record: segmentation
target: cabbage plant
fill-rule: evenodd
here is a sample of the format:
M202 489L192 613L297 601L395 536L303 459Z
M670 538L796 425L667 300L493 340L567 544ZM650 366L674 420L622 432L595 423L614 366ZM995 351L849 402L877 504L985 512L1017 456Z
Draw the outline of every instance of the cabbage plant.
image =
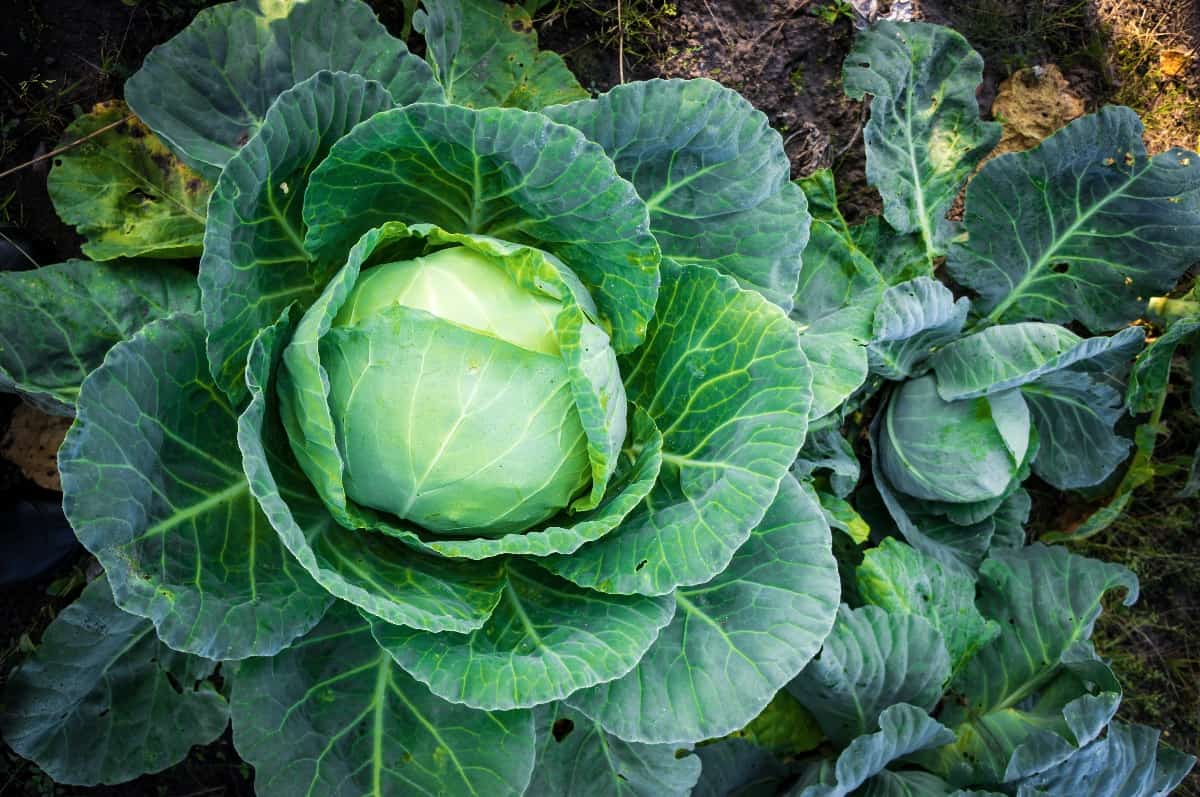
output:
M116 783L167 766L232 723L237 752L254 767L258 794L545 794L580 776L612 788L637 777L689 789L700 773L692 745L746 726L816 653L837 615L838 581L829 528L812 489L789 474L813 414L813 371L789 318L811 217L776 131L740 95L709 80L633 82L591 99L555 55L539 52L526 13L491 2L427 1L412 23L425 36L426 58L411 55L359 0L241 0L202 11L185 31L154 50L124 88L128 109L109 103L77 122L74 132L122 123L55 165L49 185L60 212L81 231L89 258L5 276L8 327L45 330L33 338L5 335L3 383L43 407L76 416L60 458L66 516L105 571L47 631L41 647L8 684L3 725L6 742L64 784ZM185 268L199 254L198 279Z
M1134 113L1113 107L1075 121L1034 150L984 161L1000 135L975 100L983 62L960 35L932 24L879 22L860 34L844 69L848 94L872 99L865 134L868 179L881 195L883 214L849 224L828 170L792 183L780 136L736 93L708 80L631 82L591 99L554 54L539 52L525 11L484 1L426 0L411 22L425 38L425 59L411 55L358 0L243 0L203 11L186 31L152 52L119 103L104 104L72 126L77 135L122 123L57 162L48 183L60 215L79 229L88 258L0 277L0 386L76 420L60 454L65 512L105 571L55 620L7 686L1 727L10 746L65 784L117 783L169 765L228 726L261 795L435 794L658 795L1161 795L1176 787L1195 760L1160 743L1157 730L1114 720L1123 693L1090 638L1106 594L1137 598L1131 571L1027 539L1028 478L1095 500L1115 495L1088 528L1110 519L1145 470L1175 348L1195 343L1195 317L1178 320L1149 348L1135 320L1200 257L1200 161L1184 149L1148 157Z

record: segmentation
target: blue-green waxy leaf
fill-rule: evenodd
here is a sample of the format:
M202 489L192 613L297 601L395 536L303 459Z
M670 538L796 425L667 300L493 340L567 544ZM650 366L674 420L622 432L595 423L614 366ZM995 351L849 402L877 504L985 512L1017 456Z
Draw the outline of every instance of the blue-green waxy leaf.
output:
M1122 365L1133 357L1143 346L1144 332L1138 327L1129 327L1112 336L1083 339L1061 326L1036 321L992 326L949 343L933 354L931 364L937 376L939 396L948 401L977 397L1025 385L1048 375L1070 368L1076 370L1123 371Z
M538 707L534 712L537 735L538 755L533 778L527 791L528 795L570 795L574 797L688 797L700 776L701 760L695 755L680 755L678 745L651 745L625 741L607 732L597 723L561 702Z
M736 92L710 80L673 80L642 81L618 86L598 98L546 109L547 116L577 128L607 151L620 174L632 182L649 209L651 228L665 256L680 264L703 264L735 277L743 287L756 290L786 310L791 310L801 258L808 236L809 215L803 191L789 180L790 165L779 136L762 113Z
M398 541L372 531L342 527L330 513L293 457L275 405L275 377L285 343L293 336L295 324L287 313L275 324L263 330L251 347L246 380L252 400L238 420L238 442L250 489L285 546L316 581L333 596L353 604L390 623L433 631L468 632L481 626L501 597L502 583L500 564L459 563L423 554Z
M334 271L343 264L346 252L318 262L303 247L305 228L300 214L310 172L323 160L331 146L359 122L395 105L394 97L379 83L354 75L322 71L282 93L266 113L254 136L226 164L210 201L205 248L199 272L212 373L223 390L238 403L244 403L246 391L243 373L249 344L259 330L273 323L292 301L306 305L314 300Z
M629 398L647 411L663 434L662 470L650 496L624 519L615 531L567 556L550 556L539 563L580 586L624 594L665 594L678 586L705 583L722 571L767 509L804 438L811 401L809 367L796 342L795 327L781 311L756 293L739 289L734 280L703 267L667 265L658 307L646 344L620 364Z
M1023 741L1016 745L1005 769L1003 779L1008 784L1044 772L1059 765L1101 735L1112 720L1120 703L1120 692L1101 692L1097 694L1084 694L1066 704L1061 712L1067 733L1062 735L1062 727L1051 730L1031 730Z
M873 262L886 283L893 285L923 276L930 276L930 266L923 238L919 233L900 233L878 216L871 216L862 223L849 228L850 236L854 246Z
M402 671L371 637L369 625L351 607L338 603L330 611L325 620L296 645L274 657L252 659L239 668L231 699L235 746L241 756L255 768L255 791L263 797L291 797L302 794L348 797L417 794L481 797L522 795L531 777L535 754L535 735L531 711L484 712L442 701Z
M836 566L831 550L830 532L813 493L788 476L762 521L721 574L703 586L676 590L676 614L632 672L615 681L572 694L565 702L595 719L610 732L626 740L653 743L697 741L722 736L743 727L756 717L779 690L813 657L833 622L840 588Z
M225 164L260 129L271 105L280 94L321 70L348 72L381 83L400 105L418 101L441 101L444 96L429 67L384 29L369 6L359 0L237 0L200 11L187 29L153 50L125 87L125 97L138 116L190 166L214 182Z
M913 770L892 771L884 770L871 778L855 793L856 797L965 797L964 793L940 778L929 773Z
M1085 788L1089 797L1159 797L1172 793L1195 764L1196 758L1159 744L1160 732L1146 726L1112 722L1104 738L1093 742L1050 770L1020 781L1017 797L1072 797Z
M174 312L197 311L200 297L193 276L176 267L141 261L106 263L73 260L28 271L0 272L0 392L16 392L52 414L71 415L84 377L100 365L113 344L130 336L146 324Z
M729 797L734 794L740 797L772 797L779 793L780 785L790 777L790 768L772 753L744 739L733 737L697 747L695 752L702 762L701 776L692 793L692 797Z
M233 659L274 654L315 625L330 602L330 596L305 573L273 532L257 504L241 467L236 437L237 416L208 374L203 331L197 314L177 314L155 322L112 349L101 366L84 381L77 407L77 418L59 452L64 511L83 544L103 563L118 606L153 621L159 637L172 648L215 659Z
M966 504L1003 498L1010 490L1029 449L1032 425L1028 408L1019 391L1013 390L975 399L953 402L944 401L937 393L935 377L925 376L905 383L890 397L880 432L879 459L883 471L891 485L910 496L932 501Z
M816 717L826 735L837 744L843 745L878 728L881 714L889 706L906 702L929 711L937 703L951 674L951 662L941 633L923 616L913 613L893 613L871 605L852 610L843 603L836 622L819 655L788 686L788 691Z
M819 220L828 224L839 234L849 238L850 232L849 227L838 205L837 188L832 168L821 168L795 181L805 193L810 213L814 222Z
M983 618L975 606L975 579L959 571L946 569L933 558L893 538L885 538L879 546L866 552L862 563L856 568L857 590L863 601L895 614L913 614L924 618L940 632L950 657L952 673L959 671L978 649L995 637L1001 631L996 623Z
M858 36L844 66L845 91L855 100L872 94L870 118L864 130L868 180L879 190L884 202L884 217L900 233L918 232L924 245L928 273L932 272L934 258L943 252L941 225L963 182L1000 139L1001 124L981 121L976 91L982 79L983 60L960 34L946 28L929 24L880 21Z
M1124 414L1122 396L1118 390L1086 372L1063 370L1045 376L1021 388L1040 438L1039 452L1033 462L1033 471L1043 480L1060 489L1074 489L1096 485L1107 479L1125 459L1132 445L1131 441L1115 433L1115 426Z
M515 558L506 561L502 598L483 627L469 634L431 633L398 627L371 618L374 637L406 671L443 699L481 709L500 710L531 707L560 699L580 689L620 677L633 668L673 616L675 608L673 597L618 596L583 589Z
M932 277L919 277L886 289L875 311L872 335L867 350L871 372L892 380L905 379L918 373L932 352L956 338L962 331L971 303L965 298L955 299L952 292Z
M60 613L45 631L38 649L10 676L4 696L0 724L5 742L19 754L32 760L58 783L85 785L122 783L143 774L158 771L184 759L192 745L208 743L221 734L229 721L226 700L209 684L201 682L215 670L215 662L171 650L156 638L151 622L120 610L114 603L104 576L88 585L78 599Z
M952 682L939 719L956 732L956 743L923 756L921 762L932 770L965 782L998 784L1002 782L1015 752L1037 732L1052 731L1071 743L1079 743L1099 732L1119 697L1119 688L1110 671L1096 656L1088 640L1101 609L1101 599L1110 589L1125 589L1127 605L1136 599L1137 581L1127 568L1070 554L1065 549L1037 544L1013 550L995 550L981 568L977 605L983 616L999 624L1002 633L975 655Z
M976 307L992 321L1041 320L1057 323L1078 321L1095 333L1119 328L1141 314L1148 299L1169 289L1186 268L1200 258L1200 155L1177 148L1149 158L1142 143L1142 124L1129 108L1111 106L1072 122L1033 150L1005 155L988 162L967 188L964 218L967 240L950 248L947 266L956 281L980 294Z
M842 434L839 427L832 425L810 430L791 470L792 474L802 481L810 478L818 471L829 471L829 485L836 497L845 498L852 492L861 475L861 467L852 445Z
M519 4L505 4L464 0L423 0L424 9L416 11L412 21L414 29L423 35L426 43L426 59L446 94L446 102L475 108L501 106L537 110L545 106L584 98L588 96L556 52L538 52L536 33L528 11Z
M944 726L931 718L923 709L899 702L886 708L879 717L879 731L855 738L839 756L833 768L822 768L817 782L807 786L804 779L791 791L787 793L787 797L846 797L883 770L890 763L915 752L946 744L953 740L953 734Z
M422 103L376 115L342 138L312 175L304 206L305 245L318 261L344 257L362 234L389 221L434 225L450 233L475 233L536 247L555 256L577 274L593 297L617 353L630 351L642 341L655 306L660 252L651 232L646 206L600 148L574 129L551 121L543 115L510 108L473 109Z
M123 257L191 258L200 255L205 226L205 209L213 186L176 160L162 142L134 117L124 103L116 100L96 105L92 112L79 117L65 130L65 140L84 142L59 153L47 179L47 188L59 217L87 239L81 246L83 253L92 259L105 261Z
M872 338L872 316L886 286L874 264L859 250L847 236L825 221L813 220L809 240L803 255L803 261L791 314L805 333L818 334L830 332L849 335L863 344Z
M852 334L840 333L819 334L804 331L798 338L798 343L810 365L813 382L812 388L813 394L810 419L814 421L829 415L842 406L847 399L864 384L868 376L868 358L866 348Z
M1171 361L1179 347L1200 342L1200 315L1184 317L1173 322L1162 335L1140 354L1130 373L1126 401L1132 413L1143 413L1152 411L1166 390L1170 380ZM1197 405L1200 380L1193 377L1193 406ZM1193 375L1200 374L1200 369L1193 367Z

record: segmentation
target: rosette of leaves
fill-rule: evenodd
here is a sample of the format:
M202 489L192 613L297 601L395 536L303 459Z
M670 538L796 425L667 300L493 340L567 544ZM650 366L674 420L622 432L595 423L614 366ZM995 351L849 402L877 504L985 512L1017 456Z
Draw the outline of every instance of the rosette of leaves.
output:
M776 747L743 734L700 748L705 765L696 794L785 794L789 797L825 797L849 795L1066 795L1078 792L1143 797L1170 793L1194 765L1195 759L1160 743L1158 731L1112 720L1123 695L1114 675L1089 641L1106 593L1124 591L1126 605L1136 599L1137 581L1129 570L1039 544L991 553L975 575L960 572L892 537L869 549L853 572L854 588L818 658L788 685L785 697L802 707L804 719L790 724L805 735L775 733L789 743ZM821 728L814 739L809 721Z
M201 11L188 29L154 50L124 92L140 126L86 155L106 163L121 156L148 175L103 197L106 216L92 225L82 190L66 191L93 259L4 276L3 384L76 416L60 457L66 515L107 576L63 616L11 682L1 726L11 746L67 783L117 782L177 761L188 744L209 741L229 718L260 795L627 793L634 783L686 794L700 773L691 745L744 727L812 659L836 618L839 585L828 525L813 492L788 474L806 435L822 364L809 362L789 318L810 218L776 131L738 94L707 80L634 82L591 100L553 54L539 53L528 17L518 6L427 0L412 22L425 37L426 59L411 55L359 0L241 0ZM167 743L131 753L128 729L161 721L174 723ZM168 225L179 185L212 194ZM78 187L88 165L64 156L57 184ZM200 222L198 278L154 258L194 255ZM99 699L124 682L168 685L156 691ZM113 230L114 209L133 205L149 218ZM77 648L95 648L96 666L71 667ZM219 666L225 690L196 687ZM204 712L205 722L177 723L186 712Z
M1021 543L1030 500L1020 486L1032 473L1054 488L1096 497L1112 485L1132 447L1126 417L1125 384L1133 358L1143 348L1144 332L1130 324L1144 315L1150 298L1167 291L1200 256L1200 157L1180 148L1150 157L1142 144L1140 121L1131 109L1110 106L1070 123L1033 150L1003 155L980 164L999 138L999 124L982 120L976 99L983 61L957 33L935 25L881 22L859 35L844 67L845 87L851 97L871 96L870 118L864 130L868 177L883 199L883 215L851 227L838 210L832 175L824 171L802 181L815 217L793 312L814 349L833 339L847 351L837 361L856 364L839 390L850 397L838 418L872 400L872 482L895 527L909 542L954 567L976 569L992 548ZM960 222L946 218L960 192L965 194ZM956 292L937 277L945 275L967 291ZM830 467L802 453L802 460Z

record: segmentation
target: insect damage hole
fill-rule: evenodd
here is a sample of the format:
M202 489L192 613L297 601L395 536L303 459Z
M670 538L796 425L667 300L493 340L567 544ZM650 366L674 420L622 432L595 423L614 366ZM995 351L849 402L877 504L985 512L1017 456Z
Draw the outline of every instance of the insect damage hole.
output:
M560 718L554 721L552 728L552 734L556 742L560 743L574 730L574 722L568 718Z

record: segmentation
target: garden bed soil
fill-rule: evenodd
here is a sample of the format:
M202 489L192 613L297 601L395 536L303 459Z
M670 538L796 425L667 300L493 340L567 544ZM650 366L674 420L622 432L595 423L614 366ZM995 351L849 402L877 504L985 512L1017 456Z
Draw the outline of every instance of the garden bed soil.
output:
M560 0L540 10L537 21L543 47L563 53L585 87L602 91L621 81L654 77L710 77L742 92L784 137L795 177L832 165L851 215L877 209L879 199L866 183L861 136L864 109L841 93L841 63L854 37L848 5L828 0L628 0ZM981 103L988 108L1006 78L1019 69L1055 63L1066 87L1089 111L1109 100L1131 105L1145 117L1150 149L1200 145L1200 7L1195 0L925 0L916 6L920 16L960 29L986 57ZM1200 443L1200 426L1179 391L1163 419L1169 435L1158 453L1165 474L1138 493L1126 517L1079 551L1130 565L1142 579L1142 598L1132 610L1116 607L1102 618L1096 640L1101 653L1114 660L1127 690L1122 716L1166 728L1166 741L1186 751L1200 750L1200 635L1193 620L1200 607L1200 502L1175 496L1184 479L1180 464ZM152 46L167 39L187 24L204 0L16 0L0 37L0 172L38 157L58 145L67 123L97 102L119 96L122 85ZM252 772L237 758L228 733L173 768L121 786L87 789L54 785L33 766L0 744L0 796L105 795L169 797L252 794ZM0 268L22 268L78 256L79 239L56 218L45 189L48 161L42 160L0 181ZM34 580L0 590L0 688L6 675L96 567L82 551ZM23 410L13 422L17 399L0 395L0 449L0 509L22 500L54 500L53 475L44 472L48 429L30 430L38 418ZM390 28L398 31L403 12L399 0L372 2ZM1200 774L1194 772L1177 793L1200 797ZM1060 502L1048 489L1038 496L1044 507Z

